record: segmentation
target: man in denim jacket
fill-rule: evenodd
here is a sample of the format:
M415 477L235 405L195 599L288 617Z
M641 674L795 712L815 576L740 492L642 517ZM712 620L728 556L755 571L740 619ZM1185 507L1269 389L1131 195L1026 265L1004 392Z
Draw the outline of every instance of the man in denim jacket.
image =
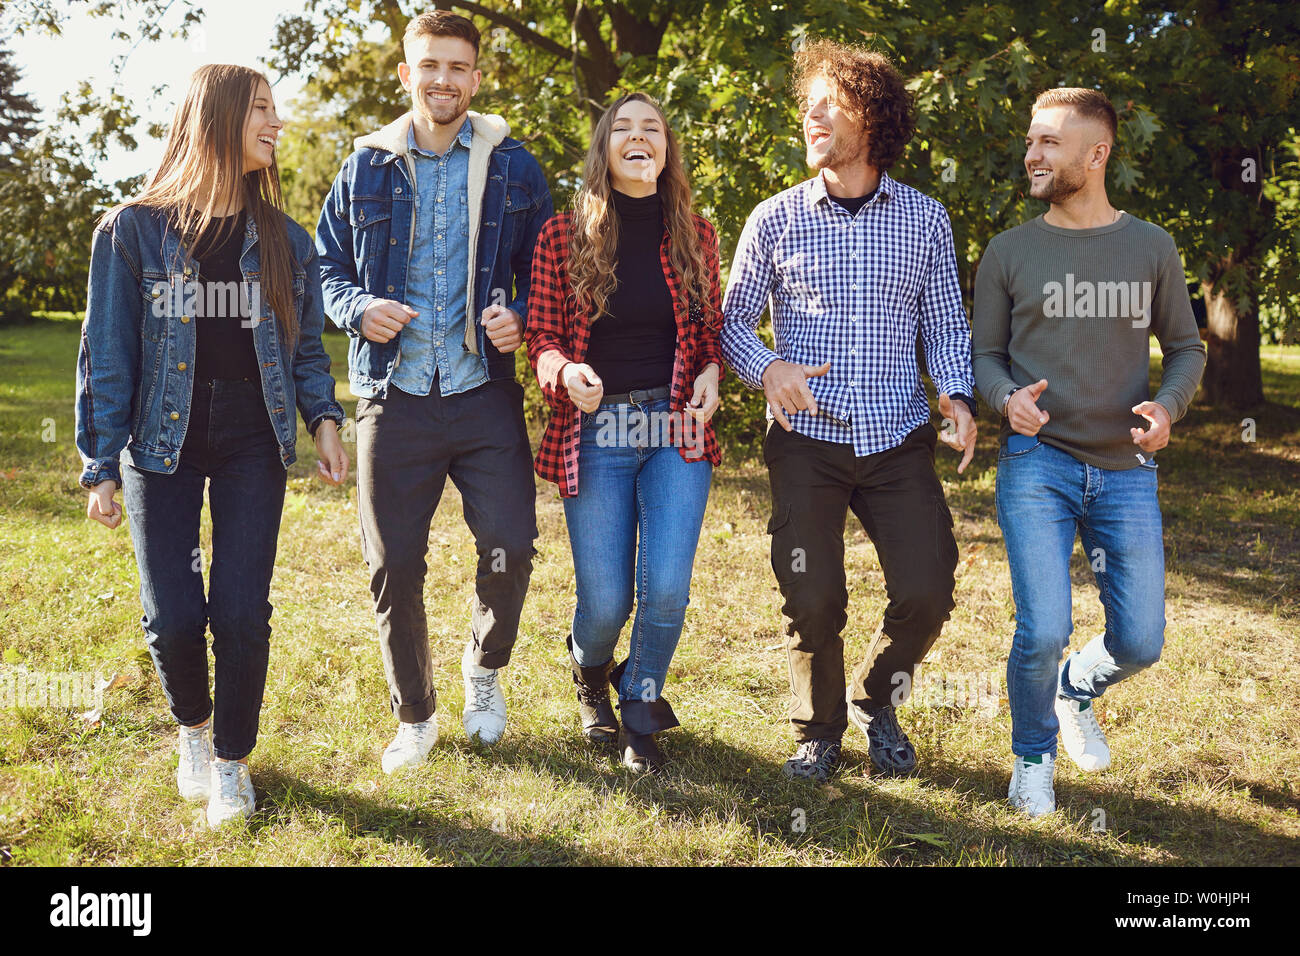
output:
M349 383L357 396L358 486L362 537L393 710L401 724L382 761L385 772L420 763L436 741L435 703L423 590L430 523L449 475L462 494L466 522L475 537L478 563L470 634L463 658L466 733L490 744L504 733L506 710L496 671L509 661L531 572L536 527L531 459L513 353L522 342L534 244L553 207L541 169L500 117L468 111L482 75L475 67L480 34L468 19L440 11L419 16L406 27L399 76L414 109L377 132L358 140L327 197L317 229L326 311L350 336Z

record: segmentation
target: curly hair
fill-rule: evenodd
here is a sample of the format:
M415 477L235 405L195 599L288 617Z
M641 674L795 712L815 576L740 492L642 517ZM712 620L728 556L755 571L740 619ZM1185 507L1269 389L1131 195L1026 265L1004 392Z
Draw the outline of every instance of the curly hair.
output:
M899 159L915 131L912 97L891 61L883 54L822 38L805 42L795 54L793 80L794 91L799 100L801 117L806 110L808 89L817 78L825 77L834 89L844 109L858 119L869 134L869 165L885 172Z

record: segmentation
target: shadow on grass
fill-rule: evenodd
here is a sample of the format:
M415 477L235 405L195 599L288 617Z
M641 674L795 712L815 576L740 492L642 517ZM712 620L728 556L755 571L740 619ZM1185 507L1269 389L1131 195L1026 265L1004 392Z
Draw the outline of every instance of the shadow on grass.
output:
M1114 777L1081 778L1063 768L1057 775L1058 823L1039 828L1025 822L1006 808L1007 769L994 765L960 766L938 754L922 755L921 769L912 782L878 781L870 777L864 742L847 737L843 772L826 787L786 779L778 763L701 731L676 730L661 736L670 764L667 773L654 777L634 775L621 769L611 748L602 761L575 732L557 737L519 736L488 750L458 740L448 748L499 768L515 768L591 791L592 799L615 790L643 809L665 814L665 825L699 827L737 820L762 843L782 845L810 861L868 855L886 865L975 863L1133 865L1143 849L1160 853L1162 862L1185 865L1294 863L1300 846L1295 839L1260 832L1257 824L1180 803L1134 798L1118 791ZM429 805L318 787L269 767L258 770L259 811L249 826L255 831L291 820L299 803L342 821L349 836L420 848L427 859L436 863L597 866L633 863L583 848L579 831L569 828L546 834L518 834L473 820L472 815L446 816L437 797L437 778L429 778ZM1269 806L1295 808L1296 798L1251 781L1252 796ZM1091 833L1099 809L1108 833ZM1063 833L1059 820L1076 821Z

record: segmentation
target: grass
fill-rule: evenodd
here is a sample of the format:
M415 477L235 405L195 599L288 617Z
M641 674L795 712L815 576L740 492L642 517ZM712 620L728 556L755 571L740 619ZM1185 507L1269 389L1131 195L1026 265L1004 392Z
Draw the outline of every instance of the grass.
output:
M1013 625L1008 568L992 508L996 425L985 418L978 455L965 477L955 476L956 456L941 448L939 462L961 549L955 612L924 668L955 682L992 672L997 699L982 708L919 692L900 714L923 758L916 777L884 781L870 777L864 738L850 728L844 774L821 788L786 781L778 768L792 748L785 710L788 694L780 602L768 561L768 490L761 460L731 454L717 472L696 563L693 599L666 692L685 726L664 736L673 770L662 780L634 779L583 744L564 649L574 586L560 503L551 485L538 482L539 552L513 664L503 672L511 725L494 750L468 744L460 726L459 662L472 598L473 547L450 484L431 531L427 599L443 736L428 766L394 779L381 774L378 757L393 731L359 546L354 484L334 490L313 479L312 443L300 433L299 461L291 470L275 581L272 656L253 771L260 809L247 827L211 834L174 792L175 732L144 649L130 537L86 521L73 440L73 388L78 325L66 318L6 328L0 353L0 653L9 667L119 675L97 724L59 708L0 709L0 861L16 864L753 864L757 865L1278 864L1300 861L1300 737L1293 697L1300 656L1297 598L1300 512L1300 349L1264 349L1267 405L1254 411L1256 442L1242 442L1242 417L1195 406L1160 457L1168 573L1166 652L1160 664L1105 696L1098 705L1116 756L1111 771L1086 778L1063 759L1056 779L1061 814L1025 821L1006 806L1010 727L1002 675ZM851 599L847 658L861 656L883 610L882 578L872 546L852 519L845 534ZM1102 628L1101 611L1082 550L1075 548L1075 646ZM345 340L331 333L326 348L341 362Z

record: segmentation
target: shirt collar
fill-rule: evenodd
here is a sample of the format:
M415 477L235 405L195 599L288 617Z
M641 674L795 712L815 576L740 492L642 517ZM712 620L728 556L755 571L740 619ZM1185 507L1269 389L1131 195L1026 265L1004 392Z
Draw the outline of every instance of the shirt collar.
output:
M470 149L472 145L473 133L472 123L467 115L452 145L458 143L466 149ZM408 130L408 150L426 157L437 158L437 153L418 147L414 133L414 120Z
M817 176L811 181L808 193L808 204L811 208L823 200L830 200L826 187L823 174L819 172ZM881 172L877 193L872 201L886 201L892 198L896 188L896 184L886 172Z

